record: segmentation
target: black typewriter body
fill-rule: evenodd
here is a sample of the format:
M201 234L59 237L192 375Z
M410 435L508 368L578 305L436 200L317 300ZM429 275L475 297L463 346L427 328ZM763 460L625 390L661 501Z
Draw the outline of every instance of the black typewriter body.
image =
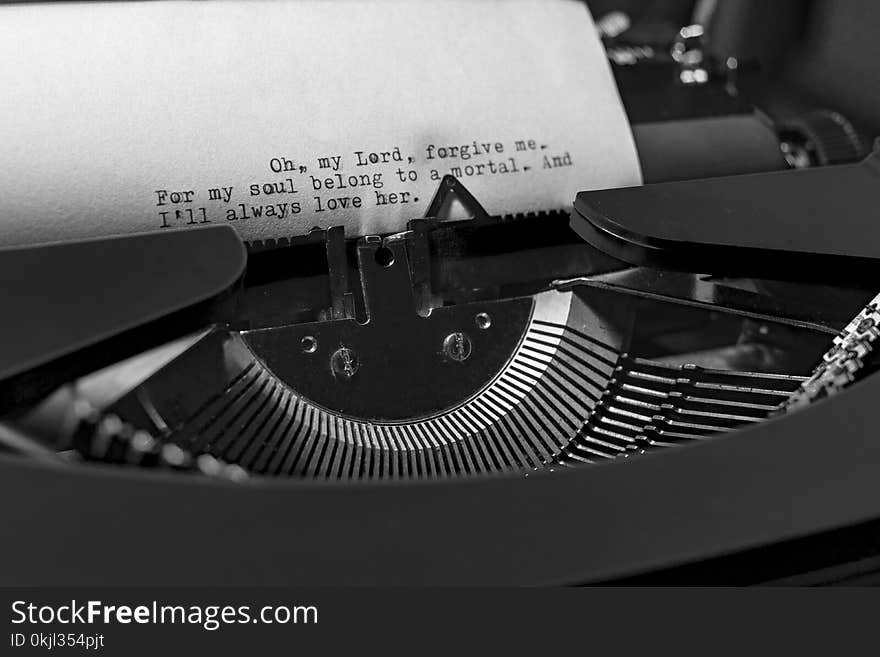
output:
M880 193L880 154L866 145L880 130L880 86L869 34L880 13L868 2L719 2L708 28L689 22L695 3L590 3L594 17L627 10L633 24L604 38L636 141L646 186L579 193L571 212L493 218L456 179L445 177L427 211L398 234L349 238L337 227L282 242L242 244L231 228L214 228L0 251L1 302L7 313L0 335L0 480L8 501L0 534L4 584L487 584L872 583L880 580L880 452L875 417L880 381L874 372L880 239L872 214ZM465 207L471 219L446 221L451 205Z

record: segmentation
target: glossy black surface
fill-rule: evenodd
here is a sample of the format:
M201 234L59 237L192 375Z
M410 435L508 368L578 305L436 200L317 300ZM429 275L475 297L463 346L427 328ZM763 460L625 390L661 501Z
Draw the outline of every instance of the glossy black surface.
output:
M149 347L203 326L214 319L217 306L243 276L246 260L244 247L231 226L213 227L0 250L0 306L6 314L0 327L0 410L31 401L59 384Z
M799 413L694 446L595 467L529 476L410 484L336 485L331 483L256 480L240 485L188 477L91 466L60 470L19 458L0 456L0 477L18 500L6 508L0 530L6 564L0 579L5 584L440 584L572 583L606 580L854 524L880 516L880 479L875 475L880 452L873 413L880 390L880 379L874 377L833 398Z

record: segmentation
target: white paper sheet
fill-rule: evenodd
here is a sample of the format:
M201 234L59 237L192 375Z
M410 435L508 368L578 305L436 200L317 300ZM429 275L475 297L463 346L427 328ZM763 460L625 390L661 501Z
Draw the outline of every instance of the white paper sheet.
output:
M357 1L205 0L0 6L0 246L217 223L232 223L247 241L290 236L317 226L345 225L347 234L393 232L424 212L441 176L452 172L493 213L529 212L569 206L578 190L640 184L640 171L630 129L587 7L571 0L401 0Z

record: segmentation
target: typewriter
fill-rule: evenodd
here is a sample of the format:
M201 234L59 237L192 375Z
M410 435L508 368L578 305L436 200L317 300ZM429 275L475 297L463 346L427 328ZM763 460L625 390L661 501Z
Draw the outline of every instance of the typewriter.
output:
M829 49L866 13L880 19L868 3L716 3L591 3L632 126L646 183L643 187L581 192L571 212L491 217L460 180L444 177L427 211L396 234L351 236L339 226L288 239L244 244L228 226L0 250L0 337L0 479L7 502L1 531L7 583L448 584L871 582L880 570L879 445L874 414L880 389L874 345L880 332L880 247L873 214L880 197L880 153L870 148L871 109L840 77L854 55ZM469 220L448 220L452 206L466 208Z

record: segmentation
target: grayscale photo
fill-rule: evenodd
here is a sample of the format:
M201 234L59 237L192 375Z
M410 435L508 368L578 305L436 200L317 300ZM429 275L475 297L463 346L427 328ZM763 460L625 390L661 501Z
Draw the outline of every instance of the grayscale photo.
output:
M412 633L414 642L501 627L607 627L600 613L623 622L633 608L707 613L728 588L880 585L880 358L880 235L876 213L880 203L880 5L864 0L75 0L0 2L0 570L10 654L44 652L279 654L272 644L322 645L327 635L360 648L366 633ZM764 597L742 605L756 618Z

